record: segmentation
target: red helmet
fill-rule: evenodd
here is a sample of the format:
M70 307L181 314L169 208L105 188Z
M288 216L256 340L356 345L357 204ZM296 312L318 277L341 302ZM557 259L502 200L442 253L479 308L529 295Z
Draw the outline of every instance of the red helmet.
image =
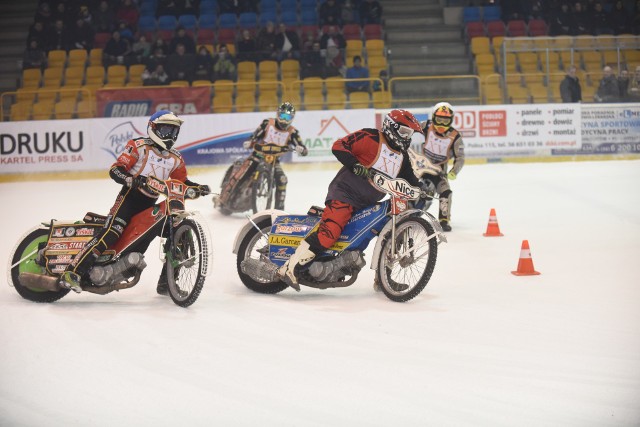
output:
M382 124L382 131L392 148L405 152L409 147L411 143L413 132L421 132L421 126L413 114L407 110L395 109L386 114Z

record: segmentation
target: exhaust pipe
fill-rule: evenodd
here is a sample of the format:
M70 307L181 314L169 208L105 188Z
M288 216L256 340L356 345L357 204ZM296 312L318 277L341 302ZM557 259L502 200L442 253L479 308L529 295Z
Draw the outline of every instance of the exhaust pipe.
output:
M36 290L53 291L58 291L62 289L58 284L58 278L53 276L38 274L26 272L19 273L19 281L22 286L32 289Z

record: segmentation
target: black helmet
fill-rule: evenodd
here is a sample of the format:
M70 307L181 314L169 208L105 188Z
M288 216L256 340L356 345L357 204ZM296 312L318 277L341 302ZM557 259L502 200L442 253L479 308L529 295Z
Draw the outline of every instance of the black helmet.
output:
M283 102L277 109L276 123L281 130L287 129L291 124L295 115L296 110L292 103L288 102Z

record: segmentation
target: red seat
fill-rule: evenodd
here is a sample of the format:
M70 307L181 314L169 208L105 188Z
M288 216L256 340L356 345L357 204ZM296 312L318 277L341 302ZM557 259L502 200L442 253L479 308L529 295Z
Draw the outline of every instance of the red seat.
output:
M526 24L524 20L511 20L507 22L507 29L509 37L523 37L527 36L527 28Z
M235 29L227 28L220 28L218 31L217 37L218 43L223 44L221 43L228 44L234 44L235 42L236 35L235 34Z
M361 30L361 29L360 25L356 24L346 24L343 28L342 33L345 40L351 40L355 39L357 40L362 39Z
M548 33L548 29L547 25L545 21L541 19L531 19L528 25L529 35L534 37L539 36L546 36Z
M169 42L173 37L175 32L174 30L158 30L157 33L157 38L164 40L165 42Z
M205 28L206 29L199 29L197 33L197 38L198 44L215 44L215 33L213 29L209 29Z
M487 23L486 24L486 28L487 36L491 38L498 36L506 36L506 27L503 21L492 21Z
M473 22L468 22L465 26L465 34L467 39L470 39L476 37L486 36L485 29L483 22L479 21L475 21Z
M111 33L96 33L94 37L94 46L92 47L99 48L104 48L111 37Z
M378 24L366 24L364 27L364 36L365 40L372 39L382 39L382 26Z

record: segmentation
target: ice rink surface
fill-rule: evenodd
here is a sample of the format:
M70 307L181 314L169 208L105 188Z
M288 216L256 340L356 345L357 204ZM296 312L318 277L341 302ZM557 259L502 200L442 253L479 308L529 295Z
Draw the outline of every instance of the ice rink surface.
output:
M209 196L192 203L209 224L213 235L214 267L197 302L186 310L154 292L160 269L157 242L146 252L149 265L137 287L103 296L71 293L54 304L37 304L22 299L6 282L6 263L15 243L29 228L52 219L80 219L86 211L107 213L119 188L109 180L0 183L4 232L0 252L4 286L0 287L0 426L615 426L640 426L640 161L467 165L454 183L453 230L440 248L434 276L422 294L408 303L394 303L372 289L373 273L367 266L356 283L347 289L286 291L276 295L260 295L247 290L239 280L231 247L237 230L247 221L241 214L226 218L213 210ZM288 212L304 213L311 204L321 205L336 169L297 169L285 166L289 177ZM514 277L523 239L529 240L534 265L540 276ZM191 177L218 190L223 170L218 168ZM491 208L495 209L503 237L483 237ZM370 263L372 246L365 255Z

